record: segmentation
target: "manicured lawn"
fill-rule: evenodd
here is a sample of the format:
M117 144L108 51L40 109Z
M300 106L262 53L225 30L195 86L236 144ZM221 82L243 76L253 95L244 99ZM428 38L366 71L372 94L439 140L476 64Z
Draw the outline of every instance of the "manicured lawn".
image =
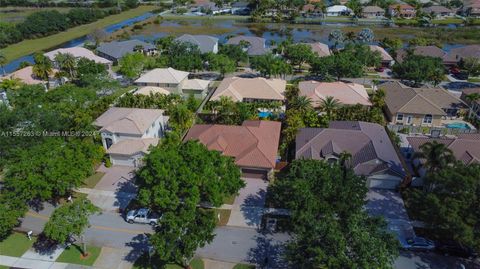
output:
M94 29L101 28L138 16L158 8L157 6L139 6L139 7L114 15L109 16L92 23L75 27L63 32L45 37L36 39L26 40L9 46L2 50L8 61L36 52L43 51L59 45L68 41L91 33Z
M217 208L213 209L215 212L215 216L217 220L217 226L225 226L228 222L231 212L231 210L225 209L218 209ZM218 219L218 214L220 214L220 219Z
M19 233L13 233L0 243L0 255L2 255L18 257L22 256L27 250L31 248L36 239L36 237L32 237L32 240L29 240L27 236L25 234Z
M242 264L237 264L232 268L235 269L255 269L255 266L254 265Z
M480 82L480 78L470 78L469 77L468 82Z
M85 258L81 258L81 246L79 245L72 245L61 254L56 261L57 262L70 263L84 265L88 266L92 266L95 261L98 257L100 253L101 248L93 246L87 246L87 250L89 254L89 256Z
M105 174L104 172L96 172L96 173L89 177L84 180L84 187L93 189L95 186L101 179Z
M136 260L133 266L133 269L151 269L152 267L149 262L149 257L145 254ZM204 269L204 265L203 260L195 258L191 261L190 265L192 269ZM169 269L183 269L183 267L176 264L166 264L164 268ZM163 268L161 265L161 262L154 259L151 262L156 265L156 268Z

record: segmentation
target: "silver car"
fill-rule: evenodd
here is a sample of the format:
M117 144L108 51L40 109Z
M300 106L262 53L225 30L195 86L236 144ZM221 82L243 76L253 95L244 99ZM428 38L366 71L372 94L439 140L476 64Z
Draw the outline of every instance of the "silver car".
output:
M141 209L134 210L130 210L126 215L126 221L131 224L134 223L140 223L149 224L153 226L157 225L159 220L161 216L157 213L150 210L151 209L143 208L139 208Z

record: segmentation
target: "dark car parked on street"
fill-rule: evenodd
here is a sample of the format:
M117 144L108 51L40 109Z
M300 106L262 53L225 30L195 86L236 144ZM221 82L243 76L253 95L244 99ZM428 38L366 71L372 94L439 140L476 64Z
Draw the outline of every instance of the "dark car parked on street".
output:
M478 253L477 253L471 248L454 241L443 241L441 242L436 242L436 250L441 253L445 255L450 255L465 258L474 258L478 257Z

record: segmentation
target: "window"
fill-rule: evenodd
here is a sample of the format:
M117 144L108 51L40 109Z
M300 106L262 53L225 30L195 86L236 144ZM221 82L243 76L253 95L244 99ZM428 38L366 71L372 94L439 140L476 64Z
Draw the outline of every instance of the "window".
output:
M397 121L403 121L403 114L397 114Z
M432 116L431 114L427 114L424 116L423 123L427 124L431 124L432 122L433 117Z

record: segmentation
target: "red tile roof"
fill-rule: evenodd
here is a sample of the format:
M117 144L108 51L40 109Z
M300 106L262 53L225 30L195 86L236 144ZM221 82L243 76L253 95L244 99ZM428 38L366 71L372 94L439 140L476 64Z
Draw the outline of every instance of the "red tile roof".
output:
M241 167L266 168L271 169L275 167L280 137L281 123L274 121L245 121L242 126L216 125L203 125L205 124L194 125L187 134L184 140L198 140L205 145L211 150L216 150L227 156L234 157L237 165Z

